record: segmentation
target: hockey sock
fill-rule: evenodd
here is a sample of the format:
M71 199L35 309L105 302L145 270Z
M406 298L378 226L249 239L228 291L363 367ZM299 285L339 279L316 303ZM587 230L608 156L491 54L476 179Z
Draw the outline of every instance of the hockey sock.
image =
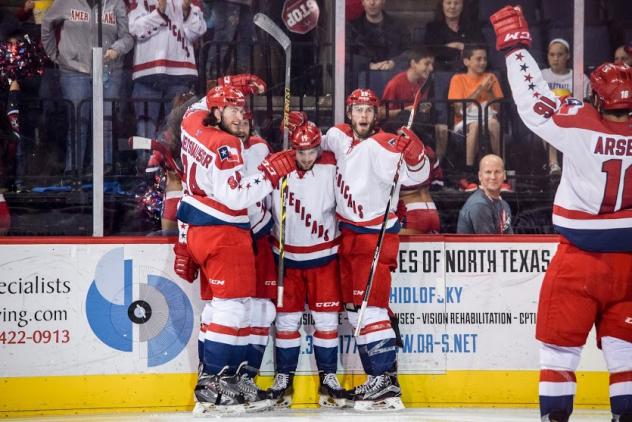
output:
M327 373L336 373L337 369L338 343L338 334L336 330L328 331L320 331L316 330L313 339L315 359L318 370Z
M250 329L235 329L228 327L212 324L207 332L207 336L204 343L204 372L211 374L218 374L225 366L229 367L229 374L234 374L238 366L246 359L247 343L247 336L245 333ZM230 341L234 344L225 343L219 339Z
M555 413L562 414L570 416L573 410L573 402L576 389L576 377L574 371L561 371L549 369L540 369L539 396L541 417Z
M249 362L245 369L249 376L252 378L256 377L261 366L265 350L268 343L270 329L263 327L251 327L251 333L249 338L249 342L246 353L246 360Z
M388 338L366 344L368 354L371 364L371 372L367 374L378 376L376 375L381 375L389 371L394 367L396 358L396 353L395 338Z
M611 373L609 378L610 388L609 386L610 396L610 401L612 413L614 415L632 415L632 371L624 371L626 372Z
M299 358L301 337L299 331L276 331L275 347L276 372L289 374L295 372L297 367Z

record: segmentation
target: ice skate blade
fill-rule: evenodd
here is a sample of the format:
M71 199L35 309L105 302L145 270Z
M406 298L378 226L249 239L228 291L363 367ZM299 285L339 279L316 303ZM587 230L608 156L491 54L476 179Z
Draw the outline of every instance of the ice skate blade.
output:
M337 408L352 407L352 404L347 400L343 398L337 399L325 394L319 394L319 404L321 408Z
M271 400L272 404L272 408L276 410L279 409L289 409L292 403L292 397L291 395L289 396L282 396L280 397L276 400Z
M262 400L256 402L234 405L216 405L208 403L196 403L192 413L194 417L205 417L221 415L234 415L259 412L265 411L271 408L273 404L271 400Z
M354 401L354 410L365 412L382 411L396 411L406 409L400 397L392 397L386 399L375 401Z

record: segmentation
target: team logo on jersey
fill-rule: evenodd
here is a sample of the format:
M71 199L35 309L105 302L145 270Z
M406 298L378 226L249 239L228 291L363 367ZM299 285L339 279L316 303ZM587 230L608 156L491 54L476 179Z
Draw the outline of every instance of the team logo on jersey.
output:
M226 161L224 160L239 162L239 154L237 150L237 149L231 147L226 145L219 147L218 150L219 156L221 161Z

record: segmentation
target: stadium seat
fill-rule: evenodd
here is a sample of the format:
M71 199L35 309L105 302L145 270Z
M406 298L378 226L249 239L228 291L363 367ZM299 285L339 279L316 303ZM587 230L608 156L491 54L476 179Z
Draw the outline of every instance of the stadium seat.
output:
M501 8L508 5L520 5L523 11L523 13L528 22L534 24L538 22L539 12L539 0L480 0L479 5L479 21L489 26L489 17ZM543 0L546 1L558 1L556 0Z
M448 117L447 102L448 93L450 81L455 72L447 71L436 71L433 73L434 83L434 90L433 99L436 100L435 107L437 114L437 120L444 123L447 122Z
M387 71L375 70L361 71L358 76L358 88L368 88L374 91L377 96L381 98L385 87L389 80L393 78L398 73L403 70L397 68Z
M425 35L426 30L425 26L423 27L415 27L413 30L413 38L412 40L414 44L419 44L423 43Z
M574 8L574 0L555 0L553 1L543 1L541 10L542 12L542 19L548 27L572 27L574 18L573 12ZM585 24L590 25L597 25L602 23L601 5L599 0L585 0Z
M608 28L606 25L592 25L584 27L584 63L585 69L593 68L606 61L611 60L612 50ZM572 50L573 32L572 27L562 27L560 28L550 28L548 32L549 35L548 40L556 38L562 38L570 42Z

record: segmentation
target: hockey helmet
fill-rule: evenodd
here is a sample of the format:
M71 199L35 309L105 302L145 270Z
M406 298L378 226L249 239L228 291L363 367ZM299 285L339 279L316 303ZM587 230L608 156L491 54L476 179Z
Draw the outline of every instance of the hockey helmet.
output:
M597 104L606 110L615 109L632 109L632 68L625 65L617 65L608 62L601 65L594 70L590 76L591 86L594 93L598 100Z
M365 104L373 106L377 109L380 105L380 100L372 90L360 88L355 90L348 96L346 100L346 104L348 107L359 104Z
M243 93L239 90L229 85L224 85L222 86L217 86L209 90L206 96L206 102L209 110L215 107L222 108L228 106L245 107L245 98Z
M308 122L296 128L292 134L291 143L291 147L296 150L306 150L315 148L320 146L322 137L321 132L318 126L312 122Z

